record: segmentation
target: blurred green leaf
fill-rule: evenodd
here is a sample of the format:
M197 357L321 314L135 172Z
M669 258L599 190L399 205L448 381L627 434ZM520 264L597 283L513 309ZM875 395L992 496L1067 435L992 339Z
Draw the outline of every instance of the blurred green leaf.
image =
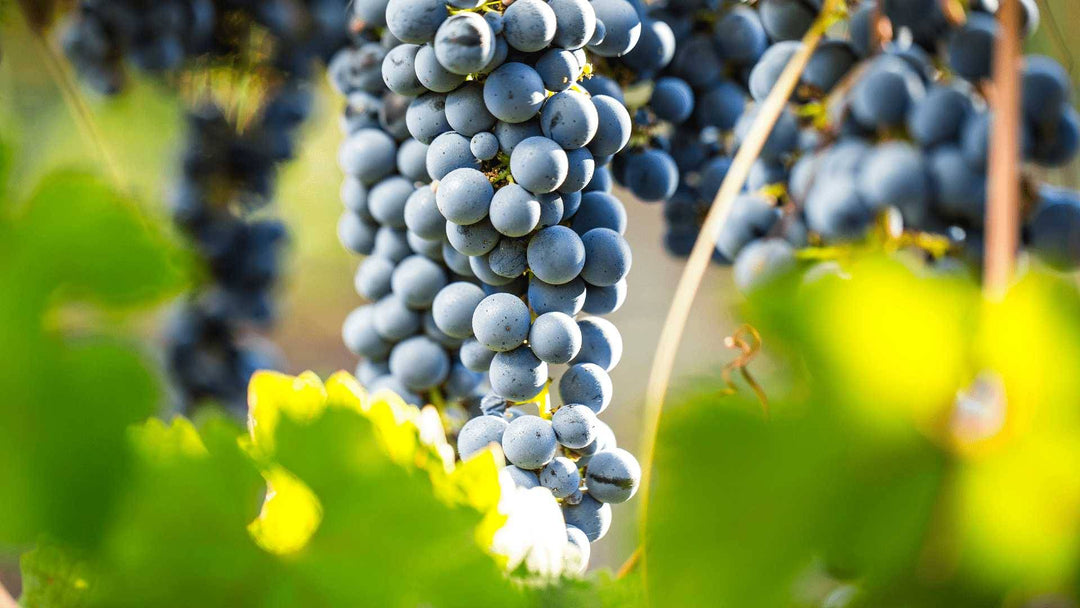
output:
M232 423L215 416L204 421L197 433L188 421L179 418L167 426L157 420L131 431L130 438L135 462L130 480L121 496L104 544L90 559L93 591L91 606L250 606L266 604L279 571L272 556L259 549L245 528L257 515L264 484L257 468L236 442L241 430Z
M128 464L124 434L127 426L149 416L159 404L161 393L156 373L131 346L110 338L95 315L158 301L179 288L182 274L175 248L160 231L142 222L131 204L92 177L68 173L49 177L30 201L20 208L8 201L0 209L0 274L6 287L0 291L0 355L5 361L6 373L0 376L0 470L0 544L15 545L33 542L41 533L63 544L90 546L99 538Z
M882 444L859 438L857 430L830 416L824 407L803 416L781 416L768 423L731 402L705 396L672 411L665 418L656 460L657 472L647 527L646 558L650 600L657 606L694 605L695 598L715 598L715 606L792 606L798 581L820 560L839 573L853 572L884 577L909 567L920 546L921 533L930 516L942 475L942 459L917 436L901 444Z

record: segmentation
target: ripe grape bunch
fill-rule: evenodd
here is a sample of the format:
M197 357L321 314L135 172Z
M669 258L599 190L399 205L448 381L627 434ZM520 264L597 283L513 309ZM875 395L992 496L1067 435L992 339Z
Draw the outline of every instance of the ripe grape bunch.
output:
M611 372L621 359L622 339L614 324L600 317L618 309L625 299L632 256L625 235L626 209L610 192L609 163L631 138L631 117L620 101L608 95L591 95L582 84L591 72L591 56L625 56L639 41L641 22L632 4L622 0L517 0L510 2L419 0L371 0L354 4L354 18L369 31L386 26L379 42L369 39L331 63L331 77L348 101L344 126L348 134L338 159L348 176L342 192L347 209L339 225L339 238L353 251L367 256L357 274L357 290L372 303L356 309L345 322L344 341L362 358L357 377L373 388L389 388L416 403L449 399L465 403L482 414L464 424L458 436L459 454L466 459L492 443L500 445L509 465L503 473L521 488L545 487L562 504L568 543L588 563L588 542L600 539L610 526L610 504L624 502L636 492L641 470L633 456L617 447L612 430L596 417L613 402ZM554 366L567 366L557 382L550 381ZM562 406L549 405L555 392Z
M973 1L963 15L947 15L936 0L916 2L885 1L853 4L843 26L832 29L813 54L794 94L772 132L718 240L715 260L735 264L736 283L744 290L797 265L798 252L809 247L846 246L863 240L884 222L889 238L911 245L946 269L981 263L991 111L985 93L991 71L998 2ZM668 249L678 255L688 255L707 212L757 111L821 9L821 3L765 0L753 6L731 4L718 14L694 2L640 5L643 23L642 45L587 83L594 90L637 92L633 144L613 162L613 177L644 201L664 200ZM1080 143L1077 112L1070 104L1071 88L1066 71L1048 57L1031 56L1023 66L1023 159L1030 164L1052 169L1072 160ZM1074 245L1080 232L1080 194L1038 184L1032 171L1025 176L1025 246L1053 268L1070 269L1080 266L1080 253ZM1026 33L1032 33L1041 19L1035 2L1021 2ZM646 45L655 52L639 53Z

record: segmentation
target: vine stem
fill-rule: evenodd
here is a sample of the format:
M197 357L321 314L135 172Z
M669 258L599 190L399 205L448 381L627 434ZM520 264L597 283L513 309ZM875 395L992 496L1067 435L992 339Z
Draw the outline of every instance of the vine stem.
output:
M1005 295L1014 271L1016 253L1019 243L1020 175L1020 120L1021 104L1020 81L1020 11L1019 0L1003 0L999 12L999 32L994 51L993 119L988 170L988 205L986 221L986 244L984 268L984 292L990 299L999 299Z
M115 185L122 190L127 190L127 184L116 160L106 145L103 135L70 72L55 50L49 43L42 29L36 26L24 5L20 3L21 11L35 45L42 58L45 68L56 83L78 129L90 145L96 149L106 169Z
M711 262L716 241L732 209L734 201L746 182L752 165L759 155L797 85L811 56L842 6L842 0L827 0L820 15L802 40L802 47L789 61L761 108L733 161L709 212L678 284L659 339L649 378L645 401L644 442L642 450L642 468L640 525L641 545L647 547L646 524L648 517L651 484L660 420L680 343L700 284ZM647 551L641 551L640 566L644 575L646 571Z

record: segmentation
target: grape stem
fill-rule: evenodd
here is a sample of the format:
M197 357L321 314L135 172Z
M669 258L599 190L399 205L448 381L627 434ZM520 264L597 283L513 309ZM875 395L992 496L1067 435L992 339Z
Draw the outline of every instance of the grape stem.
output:
M801 50L791 58L763 104L732 164L713 203L678 284L659 340L646 391L644 433L642 456L643 473L641 487L640 536L646 544L651 482L660 420L675 361L693 303L702 280L711 263L717 239L731 212L734 201L746 182L752 165L760 154L768 137L791 97L811 56L827 30L844 8L841 0L826 0L823 10L803 39ZM641 558L641 568L644 576L647 571L647 558L643 551Z
M984 268L984 291L987 298L998 299L1005 295L1013 274L1016 252L1019 245L1020 173L1020 119L1021 105L1020 82L1020 11L1019 0L1003 0L999 13L1000 29L994 52L993 116L988 173L988 200L986 222L987 241Z

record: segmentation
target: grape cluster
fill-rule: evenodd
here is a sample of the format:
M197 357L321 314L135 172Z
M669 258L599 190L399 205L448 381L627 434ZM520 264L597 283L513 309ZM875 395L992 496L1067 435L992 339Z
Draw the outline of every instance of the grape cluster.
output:
M275 220L250 217L271 202L278 165L293 158L297 128L311 112L309 82L315 62L343 44L347 33L346 0L81 0L63 36L64 49L85 82L102 93L118 93L124 85L127 62L151 74L173 75L181 69L223 66L259 76L259 110L253 118L241 117L230 104L240 100L220 100L210 91L198 91L199 100L187 113L188 133L178 185L172 198L172 213L179 227L191 239L207 267L209 281L184 302L168 330L167 358L182 406L188 408L213 399L243 413L248 379L257 368L278 368L280 358L272 345L257 336L256 330L266 327L274 317L272 289L280 273L280 252L287 239L284 226Z
M357 378L370 390L390 389L411 403L442 402L475 407L484 393L484 375L467 369L457 357L463 341L440 330L431 311L436 296L454 275L444 260L443 222L436 225L418 223L416 210L434 206L434 196L426 164L427 146L410 137L406 124L406 113L410 100L387 89L382 79L383 61L400 43L387 35L378 41L361 37L354 46L339 51L329 65L329 77L334 88L347 99L341 126L347 137L339 152L339 163L347 176L340 193L345 209L338 225L339 239L348 250L364 257L355 276L356 293L369 302L350 313L343 326L343 339L351 351L363 358L357 368ZM366 5L358 4L353 10L362 10Z
M366 0L353 4L354 19L368 28L386 28L380 42L368 41L331 62L331 76L348 100L340 165L349 176L341 193L347 209L338 227L341 240L351 251L368 256L358 270L356 288L371 303L355 310L345 322L344 341L362 358L357 375L367 386L392 389L417 403L439 398L463 401L481 414L465 424L458 436L459 455L466 459L493 442L501 445L509 463L505 473L521 488L546 487L563 506L569 543L587 563L588 544L607 533L611 504L628 500L636 490L641 468L630 454L617 448L612 430L596 417L611 404L613 389L609 373L621 359L622 339L614 325L602 317L623 305L632 257L625 235L626 209L611 193L609 163L631 138L631 117L619 99L586 90L593 56L621 57L637 45L641 24L634 6L624 0L516 0L512 2L421 0ZM567 366L554 385L551 366ZM338 61L351 84L334 75ZM562 407L548 405L556 391Z
M277 166L292 157L294 132L310 111L310 93L298 82L272 91L260 116L241 133L219 106L207 102L188 113L188 132L180 182L172 198L172 214L179 227L189 236L208 267L208 282L182 305L169 329L168 362L184 404L190 408L205 399L215 399L239 411L244 411L247 381L255 370L280 367L279 358L274 347L248 330L266 326L274 317L272 290L281 272L280 251L287 241L287 230L278 219L248 219L246 214L267 206L272 199Z
M933 255L979 263L981 256L991 115L983 90L991 72L998 2L972 2L962 20L945 15L940 2L864 1L852 7L846 26L825 39L813 54L788 107L777 122L719 238L715 260L735 264L736 284L747 290L769 276L796 265L796 251L809 246L842 245L865 238L884 217L890 229L915 241L935 243ZM821 9L821 1L764 0L754 6L731 4L709 12L703 1L638 4L643 23L642 43L630 54L606 65L586 84L592 91L625 92L635 104L635 133L630 147L613 162L613 177L644 201L664 201L668 250L683 257L690 252L704 218L758 110ZM1057 167L1071 161L1080 145L1080 117L1070 103L1071 87L1066 71L1048 57L1027 56L1023 73L1023 159L1034 166ZM1026 211L1025 242L1029 250L1052 266L1068 270L1079 266L1080 194L1038 185L1030 174L1025 179ZM1022 2L1025 30L1032 33L1040 20L1035 2ZM878 33L892 31L893 37L878 41Z
M242 54L253 30L266 31L274 41L276 67L292 74L309 71L314 58L327 56L345 43L347 34L345 14L346 0L80 0L68 26L63 31L61 44L86 84L103 93L112 94L121 91L127 79L127 63L149 74L168 74L184 66L185 62L195 57L214 59Z

